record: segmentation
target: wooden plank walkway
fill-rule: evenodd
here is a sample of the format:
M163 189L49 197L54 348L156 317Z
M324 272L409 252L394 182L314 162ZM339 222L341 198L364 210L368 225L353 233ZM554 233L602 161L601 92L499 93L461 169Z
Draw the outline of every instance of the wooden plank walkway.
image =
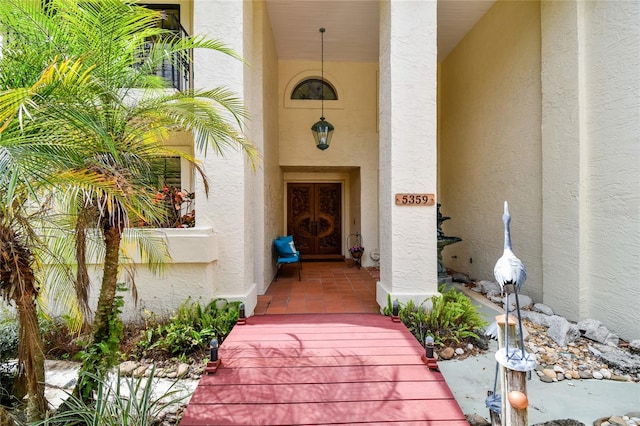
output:
M327 425L331 424L404 425L469 425L440 372L430 370L421 360L424 350L403 324L377 314L301 314L257 316L249 317L245 325L237 325L218 350L222 363L215 374L203 376L188 406L180 425Z

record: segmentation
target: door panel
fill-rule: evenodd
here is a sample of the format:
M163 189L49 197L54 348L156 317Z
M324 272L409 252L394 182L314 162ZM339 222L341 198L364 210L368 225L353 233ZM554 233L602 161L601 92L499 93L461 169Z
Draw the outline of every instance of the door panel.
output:
M288 213L287 228L288 234L293 235L296 246L302 255L341 255L341 185L337 183L289 183L288 188Z

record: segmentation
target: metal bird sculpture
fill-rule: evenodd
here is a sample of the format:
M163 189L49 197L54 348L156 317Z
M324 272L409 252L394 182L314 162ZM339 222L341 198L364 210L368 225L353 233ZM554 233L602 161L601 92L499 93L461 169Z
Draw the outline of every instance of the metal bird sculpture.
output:
M505 201L502 219L504 224L504 249L503 253L494 266L494 276L506 297L505 330L504 349L499 350L496 356L496 373L493 393L486 399L485 403L489 409L495 412L500 412L501 398L496 392L498 376L498 367L499 363L511 369L519 371L531 371L535 366L535 360L524 350L524 333L522 325L519 303L518 294L526 278L526 269L523 263L513 252L510 235L510 227L511 217L509 213L508 202ZM509 333L508 319L509 311L509 297L511 293L515 293L516 303L516 310L518 318L518 332L521 355L516 355L517 349L510 350L508 341ZM497 338L498 329L497 323L493 323L485 330L485 335ZM504 351L504 360L502 356L501 351Z
M526 268L522 262L513 252L510 235L510 224L511 218L508 207L508 202L504 201L504 212L502 218L504 225L504 249L503 253L494 266L494 276L497 282L500 286L503 294L505 293L505 285L514 284L515 290L519 291L526 279ZM485 331L485 335L497 339L497 325L494 321ZM507 293L507 314L509 307L509 300L508 302L509 293Z
M518 294L526 278L526 269L523 263L513 252L510 235L510 227L511 217L509 213L508 202L504 201L504 212L502 218L504 225L504 249L503 254L496 263L494 269L494 276L504 293L506 293L506 316L508 316L509 306L509 296L511 292L515 293L516 303L516 310L518 317L520 343L523 359L525 354L519 304ZM505 333L505 346L508 352L508 333ZM511 288L506 286L513 286Z
M526 279L526 268L522 262L513 252L510 235L510 227L511 217L509 213L508 202L504 201L504 212L502 218L504 225L504 249L503 254L496 263L494 269L494 276L503 290L506 284L514 284L518 292Z

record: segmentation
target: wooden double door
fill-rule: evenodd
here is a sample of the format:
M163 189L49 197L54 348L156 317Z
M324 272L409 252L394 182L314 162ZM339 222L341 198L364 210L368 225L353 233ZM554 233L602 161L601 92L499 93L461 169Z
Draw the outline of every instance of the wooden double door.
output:
M287 188L287 233L293 235L296 246L303 256L307 258L327 258L340 257L342 253L341 214L341 183L288 183Z

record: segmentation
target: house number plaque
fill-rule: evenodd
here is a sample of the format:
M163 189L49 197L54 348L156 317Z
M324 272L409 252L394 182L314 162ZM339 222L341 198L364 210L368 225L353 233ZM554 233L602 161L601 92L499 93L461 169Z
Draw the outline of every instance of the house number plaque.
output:
M399 193L395 195L395 205L410 205L433 206L435 203L435 194L406 193Z

